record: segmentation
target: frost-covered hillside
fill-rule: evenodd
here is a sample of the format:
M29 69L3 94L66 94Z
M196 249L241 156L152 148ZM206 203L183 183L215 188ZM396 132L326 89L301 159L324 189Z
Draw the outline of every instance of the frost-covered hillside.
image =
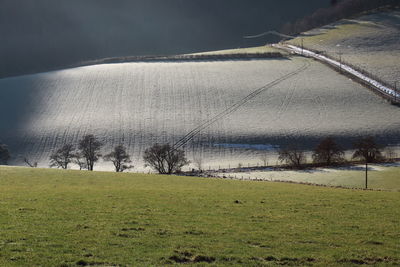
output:
M356 136L371 134L377 136L382 143L400 144L400 109L390 105L369 91L345 77L338 74L321 64L308 59L295 57L291 59L240 61L132 63L91 66L0 80L0 139L9 145L14 157L12 164L22 164L22 158L27 157L32 161L39 161L39 166L47 166L49 153L66 142L76 143L85 134L93 133L105 143L104 152L120 143L128 146L138 167L142 168L141 156L144 150L153 143L174 143L199 125L212 121L216 116L221 115L214 123L202 128L185 147L190 159L202 157L205 163L216 165L231 162L247 162L258 159L258 149L295 141L305 148L310 148L322 137L329 135L338 137L345 146ZM296 70L300 72L279 83L274 81ZM259 92L252 97L247 96L255 91ZM237 108L229 110L235 104Z
M399 82L400 67L399 63L400 53L400 11L390 11L366 15L356 19L342 20L327 26L304 33L304 47L323 52L337 59L341 57L343 61L348 62L376 76L385 82L392 85L396 82ZM289 42L301 46L301 37Z

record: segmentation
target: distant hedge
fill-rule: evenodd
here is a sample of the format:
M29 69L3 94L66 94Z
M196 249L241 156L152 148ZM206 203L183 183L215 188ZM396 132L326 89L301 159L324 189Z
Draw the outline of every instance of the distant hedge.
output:
M183 55L161 56L136 56L124 57L108 58L99 60L83 62L76 66L99 64L118 63L129 62L168 61L203 61L207 60L211 61L216 60L226 60L245 59L270 58L277 59L286 58L283 54L279 52L267 52L263 53L254 53L218 54L193 54Z

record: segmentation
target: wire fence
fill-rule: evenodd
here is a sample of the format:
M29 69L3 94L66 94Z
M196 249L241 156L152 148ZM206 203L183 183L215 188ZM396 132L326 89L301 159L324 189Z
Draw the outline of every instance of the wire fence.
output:
M394 95L384 92L372 84L362 80L362 82L366 84L380 94L383 95L394 103L399 104L400 104L400 97L396 96L400 94L400 90L397 89L396 83L392 84L384 80L380 77L366 70L361 67L356 65L353 63L347 61L342 58L338 58L330 54L325 51L321 51L313 49L306 47L302 47L305 49L315 53L318 54L322 55L332 60L339 62L343 65L345 65L351 68L365 76L376 81L386 87L392 89L395 93ZM341 70L340 66L339 68L335 65L329 64L332 66L340 70ZM360 80L358 77L357 78Z

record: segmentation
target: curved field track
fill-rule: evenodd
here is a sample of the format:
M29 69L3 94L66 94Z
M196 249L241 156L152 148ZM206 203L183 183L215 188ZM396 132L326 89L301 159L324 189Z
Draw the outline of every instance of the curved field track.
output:
M263 60L241 61L130 63L91 66L0 80L0 139L9 145L14 157L12 164L22 164L22 159L26 157L42 166L48 166L48 157L51 151L67 142L77 143L84 134L93 133L105 143L104 153L119 142L128 146L138 169L142 170L142 152L154 142L176 144L185 148L190 159L202 157L205 164L220 164L224 162L248 162L258 158L256 149L252 149L252 145L281 145L294 141L309 149L322 137L329 135L340 138L344 145L349 145L355 136L370 134L379 137L383 143L400 144L400 109L390 105L364 88L321 64L308 59L294 57L287 60ZM109 165L102 163L101 169L109 169ZM247 145L245 149L239 147L243 144Z

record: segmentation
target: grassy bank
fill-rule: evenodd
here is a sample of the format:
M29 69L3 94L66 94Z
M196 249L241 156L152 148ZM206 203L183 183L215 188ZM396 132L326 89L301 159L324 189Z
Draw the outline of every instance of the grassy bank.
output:
M398 192L381 192L323 188L300 185L263 182L248 182L167 176L84 172L0 167L0 266L27 266L124 265L141 266L175 264L182 262L203 265L210 263L216 265L311 265L330 266L363 263L391 264L399 262L399 208L400 200Z
M338 187L361 189L365 188L365 167L360 165L338 167L308 169L302 170L286 170L276 169L264 170L261 168L258 170L245 170L241 172L234 172L217 173L217 176L222 177L251 180L254 179L273 181L280 181L300 183L305 183ZM370 165L368 173L368 188L375 190L400 191L400 170L399 166L395 167L390 167L390 165L380 164L375 165Z

